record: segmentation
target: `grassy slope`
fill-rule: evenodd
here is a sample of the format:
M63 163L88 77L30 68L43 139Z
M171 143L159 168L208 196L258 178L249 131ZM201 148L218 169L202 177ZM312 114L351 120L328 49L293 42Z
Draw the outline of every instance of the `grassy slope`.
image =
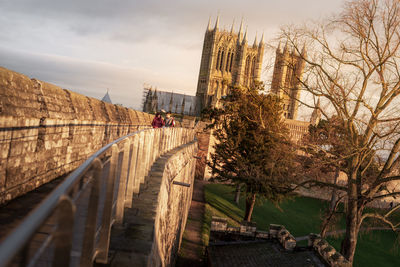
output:
M315 199L303 197L299 197L286 201L280 205L281 211L270 203L266 202L262 205L255 208L253 215L253 221L257 222L257 228L263 230L267 230L270 223L282 224L296 237L307 235L311 232L318 233L320 229L321 213L326 202ZM367 234L362 234L359 239L356 253L354 266L400 266L400 254L396 240L396 235L388 231L377 231ZM211 216L220 216L232 218L229 222L232 225L236 225L241 221L244 214L244 204L242 201L238 207L233 201L233 188L225 185L217 184L210 184L205 186L206 209L206 213L204 225L203 238L206 244L208 243L208 235ZM339 239L328 238L328 241L337 249L339 249L341 240Z

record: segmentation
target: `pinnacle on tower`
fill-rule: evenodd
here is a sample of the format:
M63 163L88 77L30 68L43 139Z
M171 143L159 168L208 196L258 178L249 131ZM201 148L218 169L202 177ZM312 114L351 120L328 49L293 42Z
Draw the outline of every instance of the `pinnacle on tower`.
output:
M246 29L242 42L242 44L246 44L247 42L247 27L246 25Z
M235 19L234 17L233 22L231 28L230 34L231 33L232 34L234 30L234 27Z
M259 45L259 46L263 46L264 44L264 32L263 32Z
M321 119L321 115L320 102L320 98L318 98L317 103L311 115L310 122L313 125L317 125Z
M305 44L303 44L303 49L302 47L301 55L304 57L302 58L306 58L307 53Z
M283 52L284 54L289 53L288 48L288 41L286 41L285 46Z
M257 45L257 31L256 33L253 45L253 47L256 47Z
M291 53L292 55L296 55L297 57L298 54L296 49L293 45Z
M207 29L207 31L211 31L211 15L209 18Z
M282 52L281 47L281 41L279 41L276 51L277 53L281 53Z
M216 21L214 30L218 30L219 24L219 13L218 15Z
M239 30L237 42L240 43L241 42L241 38L243 25L243 18L242 18Z

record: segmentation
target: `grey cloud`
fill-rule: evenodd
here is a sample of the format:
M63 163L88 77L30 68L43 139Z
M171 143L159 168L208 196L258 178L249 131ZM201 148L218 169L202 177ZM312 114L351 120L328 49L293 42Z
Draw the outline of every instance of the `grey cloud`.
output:
M221 15L220 27L230 29L233 18L236 17L235 30L237 30L242 16L249 28L251 42L256 30L260 32L267 29L275 28L282 23L295 22L300 19L318 17L321 12L337 9L343 1L299 0L248 0L199 1L189 0L151 0L147 1L113 0L1 0L0 5L0 46L0 65L13 69L28 75L101 98L108 86L113 101L130 106L139 107L141 99L142 82L147 82L162 87L186 92L195 88L200 60L203 37L210 14L213 26L218 10ZM124 56L133 62L130 68L124 68L113 65L79 60L78 57L120 63ZM42 53L64 55L75 58L47 56ZM11 46L31 53L11 51ZM153 50L144 50L150 43ZM147 66L150 70L143 70L142 66ZM138 46L140 51L134 51ZM193 54L199 55L194 59Z
M4 67L24 74L32 78L36 78L59 86L80 93L100 99L105 93L108 87L110 90L110 94L115 103L120 103L128 107L140 108L143 81L152 77L151 71L140 69L136 69L124 68L112 65L66 58L47 55L38 55L5 49L0 47L0 64Z

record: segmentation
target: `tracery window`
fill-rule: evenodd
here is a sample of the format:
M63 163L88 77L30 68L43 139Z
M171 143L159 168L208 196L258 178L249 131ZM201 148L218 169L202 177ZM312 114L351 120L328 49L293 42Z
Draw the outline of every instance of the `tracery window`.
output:
M231 52L229 49L229 52L228 52L226 61L225 70L226 71L228 72L229 70L230 61L231 57Z
M233 56L234 58L234 52L232 52L231 55L230 61L229 72L232 72L233 58L234 60Z
M218 71L219 67L221 54L221 48L220 50L219 48L218 53L216 64L216 68Z
M221 72L223 69L223 65L224 55L225 53L222 49L221 55L219 69Z

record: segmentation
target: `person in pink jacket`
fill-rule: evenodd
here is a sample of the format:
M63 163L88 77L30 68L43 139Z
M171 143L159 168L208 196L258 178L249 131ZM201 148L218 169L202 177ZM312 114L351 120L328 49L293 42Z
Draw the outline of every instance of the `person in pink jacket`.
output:
M152 127L155 128L162 128L165 124L165 123L159 112L157 112L152 122Z

